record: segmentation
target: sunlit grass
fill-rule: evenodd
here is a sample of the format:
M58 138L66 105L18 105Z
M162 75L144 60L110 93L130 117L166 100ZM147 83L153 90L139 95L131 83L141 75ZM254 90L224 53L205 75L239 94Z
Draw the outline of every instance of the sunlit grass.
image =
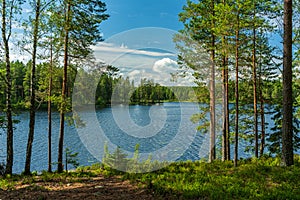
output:
M196 162L180 162L174 163L165 168L155 172L143 174L125 174L123 179L129 179L133 181L146 184L148 188L152 189L156 194L166 196L174 196L174 198L193 199L197 198L214 199L300 199L300 175L299 160L297 157L295 166L289 167L282 167L278 165L278 158L270 158L266 159L241 161L238 167L234 168L231 161L224 162L216 161L212 163Z
M80 182L87 179L98 176L113 176L117 175L124 180L129 180L133 183L147 188L156 195L161 198L184 199L300 199L300 156L295 157L295 166L287 167L280 166L280 158L270 158L252 159L240 161L236 169L231 161L222 162L216 161L212 163L208 163L200 161L193 162L189 161L173 163L166 167L156 171L147 173L129 173L121 172L99 163L84 167L80 167L73 171L68 173L53 173L43 172L39 175L35 174L31 176L16 175L3 178L0 179L0 189L5 190L13 190L16 185L25 184L30 186L34 186L36 182L56 182L61 183Z

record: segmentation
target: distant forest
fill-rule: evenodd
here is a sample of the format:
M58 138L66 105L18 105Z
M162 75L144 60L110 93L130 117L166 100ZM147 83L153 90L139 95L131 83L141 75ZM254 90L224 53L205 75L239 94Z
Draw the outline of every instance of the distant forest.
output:
M102 74L99 80L95 98L96 106L104 107L113 104L120 104L124 103L135 104L147 104L167 102L190 102L209 103L209 87L203 83L193 87L185 86L163 86L145 78L141 79L139 83L132 81L127 77L120 76L117 68L109 66L105 66L106 70ZM30 63L25 63L17 61L11 63L13 76L12 83L12 101L14 109L22 109L26 110L30 104L29 100L30 94ZM37 65L36 79L37 77L37 100L39 103L38 109L46 109L48 101L48 89L49 85L48 81L49 76L47 63ZM265 87L263 91L263 95L267 104L277 104L280 98L282 87L279 79L265 82ZM53 88L52 102L57 105L60 94L62 82L62 68L58 67L53 69ZM240 81L240 102L245 105L251 104L252 94L248 91L252 91L252 83L246 80ZM71 98L75 79L78 69L69 67L68 72L68 76L67 95ZM234 81L229 81L229 100L234 103ZM1 88L0 98L1 100L1 106L5 105L5 97L4 88ZM4 82L0 86L4 87ZM5 63L1 63L2 67Z

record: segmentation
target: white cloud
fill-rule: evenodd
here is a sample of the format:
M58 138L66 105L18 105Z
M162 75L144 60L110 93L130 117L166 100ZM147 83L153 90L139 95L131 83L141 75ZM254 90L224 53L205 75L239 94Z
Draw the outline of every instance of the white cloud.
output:
M178 69L178 65L177 62L169 58L164 58L160 60L159 60L154 63L153 69L155 72L162 73L169 73L169 74L174 72Z
M120 69L120 74L125 77L126 76L135 76L136 79L138 74L130 74L129 73L135 70L139 71L144 70L143 75L139 74L139 80L142 76L146 76L150 79L155 71L152 67L156 65L160 65L161 66L156 66L156 70L163 70L162 62L166 62L169 60L164 60L160 63L154 64L159 60L169 57L175 57L177 55L163 51L155 51L155 49L146 50L129 48L125 43L120 43L118 45L111 43L103 42L93 47L95 57L99 61L103 61L108 64L110 64ZM177 63L174 60L173 63ZM144 74L148 73L147 75Z
M94 50L97 50L97 47L102 46L112 47L115 45L113 43L101 42L102 43L98 43L100 44L96 46L92 46L93 51Z
M122 76L131 78L130 79L130 80L134 80L135 84L139 84L141 79L145 78L149 80L153 80L154 82L164 86L191 86L195 85L194 80L195 80L191 75L181 78L181 77L176 80L176 82L175 83L172 79L172 73L177 73L175 72L179 69L178 68L177 62L169 58L164 58L156 60L152 65L141 65L133 67L121 68L120 69Z
M120 56L124 54L128 54L144 56L157 57L172 56L176 56L176 55L172 53L162 52L152 51L148 51L140 49L136 49L128 48L128 46L127 45L123 43L121 45L117 45L110 43L102 42L92 48L95 52L97 58L97 56L105 55L107 52L115 54L117 53Z

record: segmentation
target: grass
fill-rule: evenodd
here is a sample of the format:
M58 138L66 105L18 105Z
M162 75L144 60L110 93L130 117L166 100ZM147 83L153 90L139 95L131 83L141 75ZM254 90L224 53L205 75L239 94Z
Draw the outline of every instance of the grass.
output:
M155 172L142 174L131 174L127 173L123 175L123 179L128 179L134 182L146 184L148 188L154 191L157 195L166 196L173 196L174 199L231 199L300 199L300 163L298 158L294 167L280 167L278 164L278 159L270 158L268 159L241 161L238 167L234 169L232 162L226 162L216 161L212 163L196 162L176 162L165 168Z
M222 162L218 161L211 163L207 163L199 161L195 162L188 161L182 162L175 162L164 168L154 172L144 173L125 173L114 170L101 164L96 164L91 166L78 168L76 171L62 174L44 172L40 175L28 176L17 175L0 179L0 189L5 190L12 190L17 183L29 184L34 186L37 181L41 181L48 182L52 181L63 182L79 182L84 178L94 177L101 174L107 176L121 175L123 180L129 180L134 183L145 186L159 197L173 199L300 199L300 158L298 155L295 160L295 166L287 167L280 166L280 159L276 158L266 158L246 160L241 161L236 169L231 161Z

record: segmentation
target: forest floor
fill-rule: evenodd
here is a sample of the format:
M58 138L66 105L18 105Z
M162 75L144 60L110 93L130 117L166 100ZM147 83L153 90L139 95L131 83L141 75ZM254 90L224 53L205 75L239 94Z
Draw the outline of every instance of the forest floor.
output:
M39 174L35 171L31 176L19 175L7 176L0 179L0 200L13 199L32 199L36 200L49 199L70 199L74 200L91 199L112 200L116 199L123 200L132 199L136 200L191 199L221 199L225 200L242 199L300 199L300 155L295 156L295 164L289 167L281 166L281 157L274 158L264 157L257 159L240 160L237 167L234 166L232 161L215 161L211 163L207 163L202 161L188 161L171 163L163 168L152 172L144 173L129 173L121 172L102 164L93 164L92 166L80 167L72 171L60 173L53 173L43 172Z
M147 200L156 199L151 191L147 190L144 186L131 184L128 180L123 181L117 176L109 177L105 177L101 175L97 175L97 177L90 177L68 178L64 180L59 179L55 180L56 179L45 181L38 177L33 177L29 180L30 179L15 182L13 187L9 187L6 189L0 189L0 200L13 199L32 199L36 200L49 199L70 199L74 200L91 199L111 200L120 199L124 199Z

